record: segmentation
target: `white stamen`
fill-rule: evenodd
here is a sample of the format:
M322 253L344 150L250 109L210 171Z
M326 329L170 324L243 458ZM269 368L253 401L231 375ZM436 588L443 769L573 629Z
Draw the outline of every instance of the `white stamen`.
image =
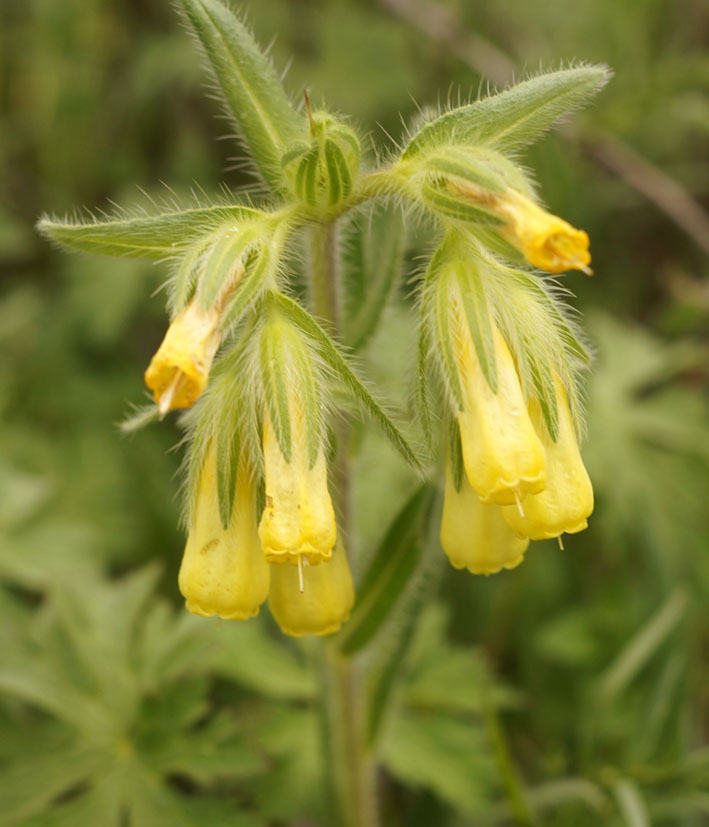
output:
M302 562L302 556L298 555L297 560L299 583L299 591L302 595L304 592L304 586Z
M522 504L520 500L518 492L514 489L514 496L518 511L521 518L525 519L525 513L523 509Z
M559 546L562 551L564 550L564 546L562 538L562 535L559 535L557 538Z

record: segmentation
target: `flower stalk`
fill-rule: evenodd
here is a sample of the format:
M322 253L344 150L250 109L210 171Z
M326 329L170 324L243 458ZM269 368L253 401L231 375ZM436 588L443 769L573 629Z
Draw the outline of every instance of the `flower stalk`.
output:
M331 793L337 823L343 827L377 827L378 821L374 759L367 749L365 731L365 717L362 667L355 659L342 654L333 642L324 640L322 644L322 688L323 732L326 743L324 760L330 765ZM328 322L335 336L339 333L338 279L336 245L337 227L333 224L313 224L310 234L310 267L313 304L316 315ZM340 418L336 432L336 453L330 464L334 505L338 520L338 535L347 538L349 529L350 465L348 453L349 429L346 420Z

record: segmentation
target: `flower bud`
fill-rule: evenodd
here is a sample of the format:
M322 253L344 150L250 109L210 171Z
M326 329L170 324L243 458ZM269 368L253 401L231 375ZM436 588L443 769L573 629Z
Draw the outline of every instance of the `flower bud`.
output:
M311 207L322 210L338 205L350 195L354 179L358 171L360 155L359 141L354 131L327 113L314 113L311 122L312 141L298 141L291 144L282 157L282 166L287 176L291 179L294 192L299 200Z
M589 239L586 232L575 228L559 217L549 213L518 191L510 188L501 193L494 192L469 181L452 178L448 180L448 191L466 202L491 212L504 221L504 225L496 228L503 238L522 252L529 263L551 273L561 273L569 269L578 269L591 276L590 264Z
M276 621L284 633L298 638L306 634L325 635L335 633L348 618L354 602L354 587L344 547L339 541L330 560L313 567L303 560L301 566L271 565L271 587L269 599L269 607Z
M518 537L504 520L501 507L495 504L484 504L463 475L460 490L456 489L449 460L446 470L446 484L440 536L441 544L452 565L458 569L466 568L473 574L492 574L504 569L512 569L521 563L530 539Z
M587 519L593 511L593 489L581 457L565 391L559 377L555 376L555 390L558 412L558 437L555 443L549 434L539 403L535 400L530 401L529 408L531 419L544 444L547 472L547 487L543 492L525 498L521 505L524 517L516 507L511 506L503 508L504 519L515 532L533 539L555 538L563 533L578 533L587 527Z
M205 616L217 615L225 619L245 619L256 615L268 594L269 584L269 567L263 557L257 530L253 484L243 460L239 463L233 508L228 527L224 530L219 513L216 451L212 447L207 453L202 468L191 518L188 538L179 574L179 588L186 600L186 607L192 613Z
M219 314L216 308L205 310L200 304L198 299L194 298L172 322L158 350L153 357L145 373L145 383L153 393L162 415L173 409L191 407L206 388L211 366L221 338L218 328Z

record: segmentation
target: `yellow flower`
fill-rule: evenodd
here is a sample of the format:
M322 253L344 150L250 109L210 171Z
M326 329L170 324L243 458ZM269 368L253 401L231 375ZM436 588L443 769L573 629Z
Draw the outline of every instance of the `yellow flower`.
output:
M335 633L348 617L354 603L354 587L343 544L339 540L331 558L312 568L305 563L297 568L289 565L271 565L271 587L269 599L269 608L282 631L286 634L297 637L307 634L324 635Z
M586 232L575 228L559 217L549 213L518 191L508 188L502 195L468 182L448 180L448 188L452 193L492 211L505 221L505 225L498 230L507 241L521 251L530 264L552 273L561 273L569 269L578 269L591 276L590 263L589 238Z
M152 390L162 416L172 409L191 407L206 388L213 358L219 346L221 337L218 330L219 312L216 307L205 311L195 297L171 323L161 345L153 357L145 373L145 384Z
M559 421L558 440L554 442L548 432L539 403L534 399L529 406L531 418L544 443L547 467L547 488L543 492L526 498L522 503L523 517L516 507L503 507L503 516L510 527L519 534L538 539L556 537L564 533L577 533L587 527L587 519L593 511L593 489L581 457L565 391L560 380L556 375L555 384Z
M268 414L264 417L263 446L265 474L265 505L258 531L266 559L273 563L289 562L300 565L299 561L304 557L310 565L329 559L336 541L336 527L334 511L328 489L326 460L321 447L314 466L310 468L304 416L295 397L290 404L291 424L291 461L287 462L282 453Z
M498 385L496 394L490 387L479 363L468 326L462 320L462 310L454 305L453 320L458 329L454 332L457 365L463 392L463 409L458 415L465 470L470 484L484 503L509 504L544 489L546 483L544 450L528 416L525 402L512 356L498 329L492 326Z
M228 528L224 529L220 520L217 487L216 452L213 448L207 452L201 474L186 547L179 574L179 586L190 612L205 616L217 615L226 619L245 619L256 615L268 594L270 568L263 557L257 531L254 489L243 461L239 464L233 510Z
M512 569L521 563L530 539L518 537L503 519L501 506L493 504L484 504L463 476L460 492L455 489L451 467L448 461L446 471L446 485L440 537L442 547L454 567L459 569L466 568L473 574L493 574L503 569Z

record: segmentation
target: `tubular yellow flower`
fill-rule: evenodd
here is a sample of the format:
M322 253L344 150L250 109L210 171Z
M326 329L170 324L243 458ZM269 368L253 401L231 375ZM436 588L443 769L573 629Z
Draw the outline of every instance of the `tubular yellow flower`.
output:
M522 504L523 517L515 507L503 507L503 518L516 533L536 539L557 537L564 533L578 533L587 527L587 519L593 511L593 489L581 457L565 391L559 378L555 377L556 396L559 415L559 432L557 442L553 441L547 430L539 404L536 400L531 401L529 406L531 418L544 443L547 465L547 487L545 491L525 499Z
M202 470L187 542L178 578L180 590L186 600L186 607L192 613L207 616L217 615L226 619L245 619L256 615L268 594L270 569L263 557L257 531L254 490L244 463L239 464L233 510L228 528L224 529L220 520L217 487L216 454L212 448L207 454Z
M289 565L271 565L271 587L269 599L269 607L276 621L284 633L298 638L306 634L325 635L335 633L348 618L354 602L354 587L343 544L339 540L331 558L314 567L304 565L301 570Z
M448 180L448 188L453 194L491 210L507 223L498 230L504 239L521 251L529 263L551 273L561 273L570 269L577 269L589 275L593 274L590 267L589 237L585 231L577 229L559 217L549 213L518 191L509 188L501 194L490 191L469 182Z
M204 310L197 299L193 299L181 313L171 323L161 345L153 357L145 373L145 384L152 390L162 416L172 409L191 407L206 388L212 362L219 345L221 337L218 330L219 314L217 309Z
M291 461L287 462L282 453L268 414L264 417L263 446L265 473L265 495L266 503L258 530L264 554L268 562L301 564L304 557L311 566L331 557L336 540L335 516L327 485L327 468L324 454L321 448L313 468L309 466L304 417L297 404L292 403L290 407L292 452Z
M471 486L485 503L509 504L544 489L546 482L544 450L529 418L519 380L511 353L496 326L492 326L498 383L497 394L489 385L479 363L468 327L462 321L462 312L454 307L456 359L463 392L463 409L458 415L465 471Z
M452 565L458 569L466 568L473 574L494 574L503 569L512 569L521 563L530 539L518 537L503 519L501 506L493 504L483 504L464 476L460 491L456 491L449 461L446 470L446 486L440 536L441 544Z

